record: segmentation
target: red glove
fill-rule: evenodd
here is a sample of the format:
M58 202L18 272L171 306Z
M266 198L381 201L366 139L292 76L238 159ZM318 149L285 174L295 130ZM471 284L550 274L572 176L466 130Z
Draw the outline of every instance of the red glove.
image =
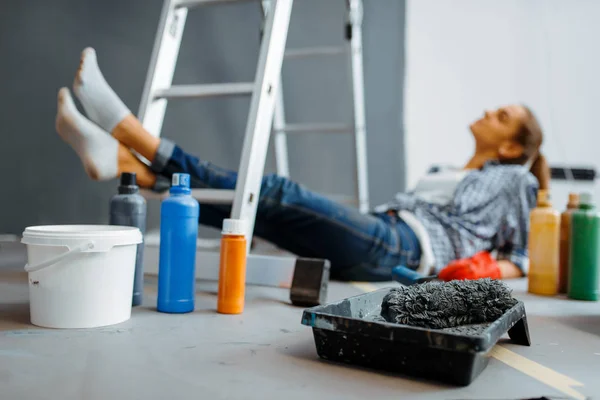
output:
M451 262L438 274L438 278L444 281L459 280L475 280L483 278L500 279L501 277L501 270L495 259L486 251L482 251L469 258L461 259Z

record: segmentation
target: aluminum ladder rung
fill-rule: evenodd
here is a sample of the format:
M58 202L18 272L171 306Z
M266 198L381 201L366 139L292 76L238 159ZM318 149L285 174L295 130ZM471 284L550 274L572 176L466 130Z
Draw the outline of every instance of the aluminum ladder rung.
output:
M287 124L282 127L274 129L274 132L281 133L291 134L300 133L350 133L354 132L354 127L344 124L326 123L324 124Z
M286 50L284 55L285 59L306 57L315 56L329 56L342 55L347 53L347 48L344 46L325 46L321 47L315 47L292 49Z
M216 97L225 96L230 96L251 95L255 86L251 81L250 83L234 83L212 84L190 85L174 85L169 88L156 90L152 96L156 99L173 99L196 98Z
M255 254L251 253L247 255L246 278L246 285L253 285L268 286L278 288L290 288L293 280L294 273L297 257L290 256ZM196 279L214 281L218 281L219 277L219 267L220 255L219 251L206 251L203 249L198 249L196 253ZM158 267L159 263L159 251L160 247L158 234L148 234L145 236L144 257L144 273L147 275L158 275L159 271Z
M234 199L235 192L234 190L216 189L192 189L192 196L201 203L206 204L232 204ZM147 190L141 190L142 195L149 200L161 200L169 197L169 192L158 193Z
M244 2L257 1L255 0L176 0L174 6L176 8L189 8L205 6L219 4L228 4L233 3Z

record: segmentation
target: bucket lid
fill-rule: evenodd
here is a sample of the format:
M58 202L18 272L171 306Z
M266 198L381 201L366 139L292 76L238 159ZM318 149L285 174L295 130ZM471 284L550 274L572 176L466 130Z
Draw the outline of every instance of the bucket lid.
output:
M99 241L108 246L127 245L142 243L142 235L139 229L135 227L118 226L108 225L48 225L46 226L37 226L27 227L23 233L22 243L26 244L39 245L69 246L75 243L87 240Z

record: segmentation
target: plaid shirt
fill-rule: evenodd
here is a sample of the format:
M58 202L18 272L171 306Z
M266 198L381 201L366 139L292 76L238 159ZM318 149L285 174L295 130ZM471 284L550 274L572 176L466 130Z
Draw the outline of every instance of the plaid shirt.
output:
M442 268L454 260L471 256L480 251L497 251L497 259L510 260L526 273L528 268L527 246L530 209L535 207L538 184L536 178L523 167L514 165L502 165L497 162L488 162L482 169L469 172L457 186L452 201L446 205L430 204L419 198L413 193L397 193L395 200L380 207L390 210L404 210L412 213L422 224L429 236L437 270Z

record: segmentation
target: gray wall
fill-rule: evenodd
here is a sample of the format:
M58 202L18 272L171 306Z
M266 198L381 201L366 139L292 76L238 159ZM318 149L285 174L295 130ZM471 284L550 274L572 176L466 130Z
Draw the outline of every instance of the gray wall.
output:
M85 46L94 46L98 52L100 65L108 81L135 114L138 107L162 2L158 0L85 0L3 0L0 5L0 167L4 173L0 199L0 232L19 233L28 225L59 223L103 223L107 221L108 201L115 188L115 182L93 183L87 178L75 153L59 139L54 129L57 90L72 83L80 52ZM404 1L396 0L366 1L364 22L365 70L370 190L373 203L385 201L404 186L402 100L404 67ZM259 44L258 28L261 17L256 4L237 4L190 11L174 82L181 84L253 80ZM218 99L170 103L162 135L172 138L190 152L230 168L237 168L249 103L249 99ZM347 69L344 58L316 58L286 62L283 72L287 117L289 122L349 122L351 115ZM289 138L291 174L313 189L327 193L353 193L353 143L350 136L307 136ZM297 0L293 10L288 47L343 44L344 0ZM267 162L267 172L274 172L274 161L271 153ZM153 204L152 224L156 224L158 205Z

